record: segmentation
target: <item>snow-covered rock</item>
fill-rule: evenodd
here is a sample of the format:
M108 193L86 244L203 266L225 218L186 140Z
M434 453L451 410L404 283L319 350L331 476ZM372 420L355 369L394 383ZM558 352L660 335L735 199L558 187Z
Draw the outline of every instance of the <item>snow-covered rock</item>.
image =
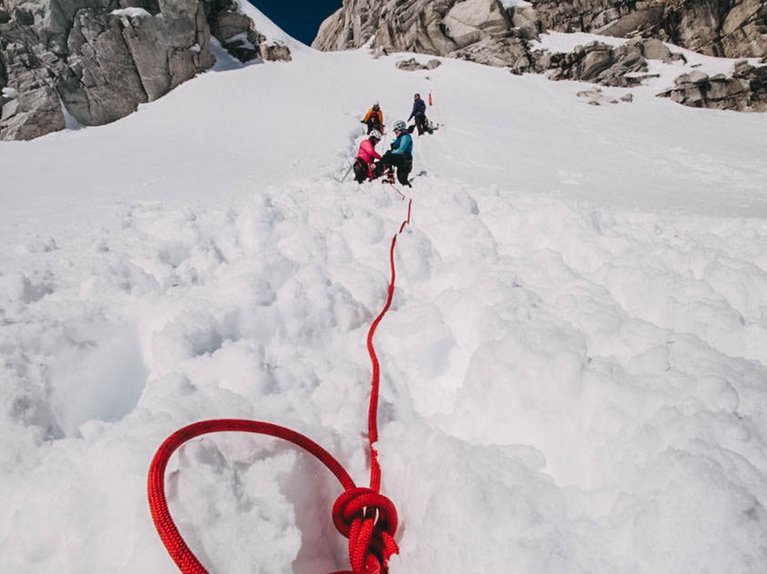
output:
M697 107L746 111L767 111L767 66L754 66L745 61L741 61L735 66L732 76L718 74L713 76L697 71L682 75L676 78L674 87L660 93L659 96L671 98L675 102L692 107Z
M435 2L423 0L374 2L370 0L346 0L342 8L324 22L313 45L322 50L350 49L369 44L375 49L388 51L412 51L457 58L489 65L506 67L516 74L533 71L545 72L553 79L577 79L612 86L634 86L646 79L646 58L669 62L679 58L660 40L703 53L736 57L760 57L767 53L767 2L763 0L740 0L723 7L700 0L687 0L675 3L598 0L516 2L496 0L442 0ZM755 111L761 110L761 82L757 75L744 97L737 96L739 80L713 84L707 96L665 86L664 95L674 94L672 100L686 105ZM547 31L592 32L608 36L633 38L621 46L588 44L563 55L532 49L530 43L539 41L541 32Z

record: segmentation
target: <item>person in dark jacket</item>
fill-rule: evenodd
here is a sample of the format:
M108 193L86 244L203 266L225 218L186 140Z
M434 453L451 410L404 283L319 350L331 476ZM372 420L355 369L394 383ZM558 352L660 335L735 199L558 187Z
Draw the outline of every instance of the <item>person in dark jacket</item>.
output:
M419 136L423 134L425 131L431 134L433 132L429 127L426 115L426 103L420 98L420 94L416 93L414 97L414 102L411 114L407 121L411 119L415 119L415 123Z
M395 123L393 128L397 139L392 143L390 150L385 153L381 160L382 165L388 166L391 176L393 168L397 167L396 177L400 184L410 187L408 177L413 167L413 144L412 137L405 122L400 120Z

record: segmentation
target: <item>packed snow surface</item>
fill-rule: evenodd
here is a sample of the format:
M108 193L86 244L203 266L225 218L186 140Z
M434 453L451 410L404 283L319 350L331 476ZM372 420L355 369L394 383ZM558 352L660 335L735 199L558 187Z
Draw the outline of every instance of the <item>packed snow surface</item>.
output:
M661 86L636 88L634 103L591 107L574 95L585 86L447 60L435 71L410 73L394 68L399 55L373 60L366 51L322 54L292 42L293 63L238 66L221 55L218 67L114 125L62 132L36 141L0 144L0 550L4 573L173 573L177 570L154 532L144 487L151 457L164 438L181 426L207 418L243 417L286 425L308 434L340 459L360 485L366 482L365 432L370 370L364 335L386 299L389 242L406 214L406 204L390 186L339 181L362 138L361 114L379 99L389 124L409 114L413 92L434 95L430 116L444 125L432 136L415 137L415 159L412 225L398 238L395 304L375 335L383 372L380 448L384 492L399 507L401 553L392 561L391 573L610 574L764 573L767 569L767 272L766 115L688 109L654 96ZM311 458L274 439L226 435L195 440L173 457L167 478L171 510L199 559L213 572L314 574L346 568L345 542L333 529L329 509L341 490L331 475ZM254 10L259 28L278 33Z

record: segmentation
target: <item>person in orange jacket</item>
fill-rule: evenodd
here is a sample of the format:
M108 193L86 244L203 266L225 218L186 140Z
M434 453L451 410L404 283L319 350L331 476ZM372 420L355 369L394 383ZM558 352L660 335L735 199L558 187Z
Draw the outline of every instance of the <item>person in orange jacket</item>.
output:
M369 109L361 121L363 123L367 125L367 133L370 134L373 129L383 133L385 125L383 113L378 102L375 102L373 106Z

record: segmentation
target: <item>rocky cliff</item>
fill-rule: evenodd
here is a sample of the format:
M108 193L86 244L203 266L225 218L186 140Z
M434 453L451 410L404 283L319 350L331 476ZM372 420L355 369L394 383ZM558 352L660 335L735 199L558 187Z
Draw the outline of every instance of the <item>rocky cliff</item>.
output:
M66 113L82 125L101 125L121 118L136 110L139 104L155 100L198 73L211 67L215 61L210 49L212 35L233 55L243 61L259 58L264 51L264 37L258 33L252 20L240 11L234 0L0 0L0 139L30 139L64 128Z
M767 0L676 0L654 1L620 0L471 0L344 0L343 7L323 24L314 46L319 49L334 50L360 47L374 37L374 45L399 50L417 51L446 56L469 45L485 42L490 38L527 37L542 29L567 32L581 31L623 37L639 36L654 38L709 55L728 57L761 57L767 55Z
M582 31L614 36L625 37L637 35L656 38L704 54L731 58L748 57L761 57L767 55L767 0L677 0L655 1L617 0L535 0L535 7L547 29L558 31Z
M385 0L345 0L342 9L324 22L313 45L320 50L339 50L360 47L373 38L372 47L395 51L411 51L466 59L490 65L508 66L515 71L529 70L532 64L526 42L537 36L542 27L533 10L527 6L511 6L510 0Z
M369 42L374 49L385 51L409 51L466 59L485 64L508 67L513 73L530 72L546 73L553 80L567 79L587 81L609 86L627 87L641 82L649 59L669 60L683 58L680 54L672 54L661 41L666 41L704 54L731 57L763 57L767 52L767 0L675 0L648 2L627 0L435 0L344 0L343 7L324 22L313 46L323 50L337 50L361 47ZM756 111L763 111L767 105L767 66L757 68L741 67L733 77L695 78L680 77L675 87L661 94L689 106ZM616 48L603 44L580 46L568 54L555 54L532 48L531 41L544 31L587 32L631 38L626 45Z
M674 101L690 107L700 107L720 109L745 110L763 112L767 112L767 66L755 67L744 60L736 64L732 75L728 77L723 74L711 76L700 71L684 74L676 78L674 86L658 95L662 97L669 97Z

